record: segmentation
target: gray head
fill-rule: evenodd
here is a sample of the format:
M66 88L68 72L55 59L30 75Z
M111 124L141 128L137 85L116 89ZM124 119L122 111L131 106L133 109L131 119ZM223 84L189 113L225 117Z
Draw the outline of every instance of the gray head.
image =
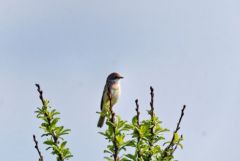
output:
M113 72L115 73L111 73L107 78L107 81L117 81L121 79L123 79L123 75L122 77L119 73Z

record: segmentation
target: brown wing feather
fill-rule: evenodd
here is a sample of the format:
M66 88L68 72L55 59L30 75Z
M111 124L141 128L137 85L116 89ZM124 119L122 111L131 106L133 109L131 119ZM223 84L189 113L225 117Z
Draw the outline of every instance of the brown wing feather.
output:
M103 104L104 94L106 86L107 85L105 85L102 96L100 110L101 108L101 112L103 109Z

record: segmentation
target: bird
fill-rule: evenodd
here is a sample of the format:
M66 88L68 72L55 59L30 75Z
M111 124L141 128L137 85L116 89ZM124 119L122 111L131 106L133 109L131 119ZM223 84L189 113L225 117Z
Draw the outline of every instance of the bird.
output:
M105 84L102 96L100 107L101 112L100 117L98 122L97 127L101 128L102 127L104 123L105 117L106 112L110 110L110 100L109 96L112 96L111 97L111 106L114 106L117 102L121 92L120 84L120 80L123 79L123 75L122 77L119 73L116 72L114 72L109 75L108 76L106 80L106 84ZM110 95L109 94L110 91Z

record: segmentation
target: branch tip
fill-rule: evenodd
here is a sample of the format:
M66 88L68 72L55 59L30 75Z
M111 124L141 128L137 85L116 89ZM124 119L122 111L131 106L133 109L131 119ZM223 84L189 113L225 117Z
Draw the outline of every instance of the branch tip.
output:
M35 146L34 146L38 153L39 157L39 161L43 161L43 157L40 150L38 146L38 142L35 135L33 133L33 140L35 144Z
M43 91L41 89L40 85L36 83L35 85L37 88L38 94L39 92L39 97L43 105L44 105Z

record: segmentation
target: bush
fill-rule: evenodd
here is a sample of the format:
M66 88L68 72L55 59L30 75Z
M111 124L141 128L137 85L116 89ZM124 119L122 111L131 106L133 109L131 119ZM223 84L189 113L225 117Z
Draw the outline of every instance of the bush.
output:
M102 132L98 132L102 135L107 139L109 143L103 153L109 154L104 158L109 161L172 161L174 158L174 153L178 147L182 148L183 135L179 135L178 132L180 128L180 124L182 120L186 106L183 106L179 120L170 140L166 140L164 136L169 130L161 126L161 122L162 123L156 115L154 109L154 89L150 86L150 94L151 98L150 103L150 109L148 109L149 119L141 120L139 118L140 114L138 100L135 100L136 108L136 115L133 117L131 122L126 121L122 120L120 116L114 113L112 109L111 97L110 93L108 96L110 101L110 107L108 111L104 113L98 111L98 114L103 115L107 118L106 123L106 130ZM35 112L38 119L42 120L40 127L43 131L42 137L46 138L43 143L47 146L46 150L51 150L51 154L56 156L56 161L63 161L72 157L73 156L70 151L66 146L68 142L64 140L63 136L69 134L70 130L58 125L58 121L60 120L59 113L56 109L50 108L48 100L43 98L43 93L41 89L39 84L35 84L39 93L39 97L42 103L42 107L37 109ZM35 146L39 156L39 161L43 161L43 157L39 148L35 135L33 135ZM133 153L128 152L133 150Z

